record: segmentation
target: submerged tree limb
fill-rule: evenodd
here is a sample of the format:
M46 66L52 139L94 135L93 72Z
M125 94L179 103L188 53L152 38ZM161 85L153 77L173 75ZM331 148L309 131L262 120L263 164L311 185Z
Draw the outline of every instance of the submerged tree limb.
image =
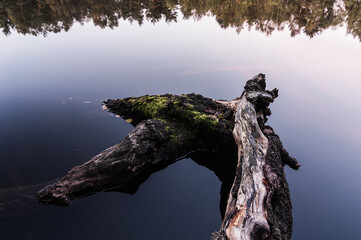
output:
M119 115L136 126L123 141L105 150L84 164L73 168L59 181L42 189L38 194L39 201L46 204L55 204L61 206L68 206L72 200L101 191L119 191L133 194L138 188L152 173L160 170L177 161L187 157L212 170L222 182L220 208L223 220L221 230L212 234L212 239L290 239L292 232L292 209L288 186L283 168L286 163L295 170L300 166L284 149L280 140L271 127L264 125L271 112L268 106L278 95L278 90L266 91L265 74L260 74L247 82L242 97L229 101L213 100L196 94L180 95L157 95L104 101L105 106L112 112Z

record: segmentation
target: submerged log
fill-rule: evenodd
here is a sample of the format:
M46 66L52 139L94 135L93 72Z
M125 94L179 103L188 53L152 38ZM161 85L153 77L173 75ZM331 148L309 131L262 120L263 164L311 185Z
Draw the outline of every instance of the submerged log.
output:
M14 219L21 217L21 218L29 215L35 212L44 210L41 205L38 204L37 197L37 191L42 188L56 181L54 178L53 180L32 185L22 185L5 188L0 189L0 222L8 220L13 218Z
M298 169L300 165L284 149L280 140L271 127L264 125L271 112L268 106L278 95L278 90L266 91L265 74L260 74L247 82L241 97L230 101L214 100L196 94L178 95L156 95L105 101L104 105L112 112L132 123L135 127L123 141L105 150L82 165L73 168L59 181L42 189L37 195L41 203L67 206L75 199L101 191L118 191L133 194L144 181L152 174L183 158L190 158L213 171L222 182L220 208L223 220L221 230L212 234L212 239L290 239L292 232L292 209L288 186L283 168L287 164L294 169Z

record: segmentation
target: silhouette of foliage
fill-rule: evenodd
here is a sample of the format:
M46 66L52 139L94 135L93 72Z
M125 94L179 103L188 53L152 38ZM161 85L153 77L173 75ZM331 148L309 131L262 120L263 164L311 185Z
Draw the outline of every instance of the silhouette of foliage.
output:
M308 36L312 37L328 28L346 25L348 32L361 40L361 0L346 0L342 1L334 0L240 0L132 0L0 0L0 27L7 36L12 30L23 34L42 35L52 32L68 31L75 22L83 23L92 20L96 26L113 28L118 26L119 20L127 20L131 22L136 22L141 25L146 21L156 23L163 19L167 22L177 21L177 13L181 12L185 19L193 18L198 19L208 15L213 15L222 28L233 27L239 32L246 28L254 28L269 35L276 30L282 30L287 26L293 36L302 32Z

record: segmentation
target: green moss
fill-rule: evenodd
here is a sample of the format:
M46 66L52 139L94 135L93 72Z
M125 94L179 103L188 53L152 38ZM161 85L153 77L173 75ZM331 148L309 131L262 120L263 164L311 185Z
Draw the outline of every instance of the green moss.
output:
M170 137L172 142L175 144L182 144L184 140L185 141L189 142L196 139L197 137L197 130L192 128L180 127L182 128L172 128L171 131Z
M165 131L170 132L172 130L170 126L166 126L164 129Z
M151 96L147 95L137 98L129 98L125 100L131 103L131 107L132 111L139 112L147 118L157 119L164 120L170 123L170 125L175 119L177 123L184 123L184 125L192 128L192 131L197 131L200 129L215 130L217 129L219 118L212 118L211 116L197 110L191 103L193 100L186 95L182 95L181 97L172 95L153 95Z
M180 112L182 111L184 115L184 117L193 122L193 126L194 124L197 128L198 127L202 126L211 128L213 130L217 127L218 121L218 119L213 119L211 116L201 112L195 110L194 106L190 104L187 104Z
M140 112L150 118L155 118L153 119L159 118L161 114L160 112L166 108L168 99L167 97L153 96L149 96L147 95L142 97L136 98L132 98L128 100L132 105L132 110Z

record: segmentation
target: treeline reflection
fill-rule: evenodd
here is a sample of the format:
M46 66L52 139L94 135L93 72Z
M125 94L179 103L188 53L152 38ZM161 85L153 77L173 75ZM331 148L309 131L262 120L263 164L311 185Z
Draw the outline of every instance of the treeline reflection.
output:
M127 20L131 22L136 22L141 25L146 21L155 23L163 19L168 22L177 21L177 14L179 10L186 19L191 18L199 19L208 14L214 15L217 21L222 28L234 27L238 32L245 28L254 28L267 34L271 34L275 30L282 30L289 27L292 37L302 32L311 37L320 33L327 28L345 25L348 32L361 40L361 0L355 0L247 0L157 0L36 0L0 0L0 27L6 36L13 30L22 34L45 35L50 32L68 31L75 22L83 23L92 20L96 26L103 28L107 27L112 28L118 26L120 20Z

